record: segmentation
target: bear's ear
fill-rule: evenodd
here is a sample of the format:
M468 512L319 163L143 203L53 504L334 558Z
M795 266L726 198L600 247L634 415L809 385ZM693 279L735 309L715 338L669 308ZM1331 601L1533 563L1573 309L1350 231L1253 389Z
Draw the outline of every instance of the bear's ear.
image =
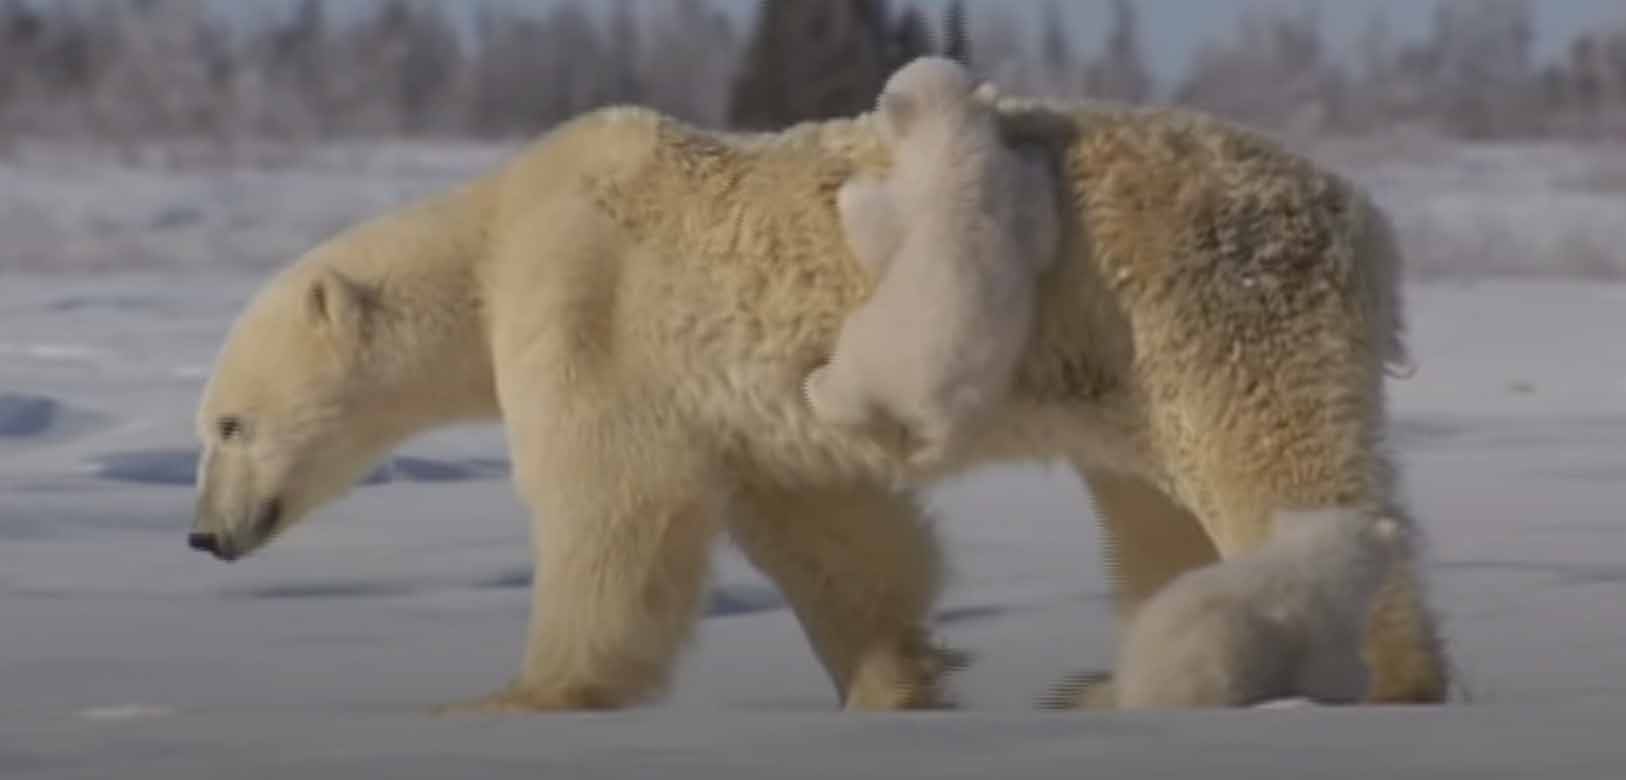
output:
M892 141L896 142L906 137L920 110L918 101L910 95L897 92L887 92L882 94L879 100L879 107L884 126Z
M308 283L305 292L306 313L313 325L325 331L353 333L359 332L366 313L367 299L364 291L360 285L333 269L320 269Z

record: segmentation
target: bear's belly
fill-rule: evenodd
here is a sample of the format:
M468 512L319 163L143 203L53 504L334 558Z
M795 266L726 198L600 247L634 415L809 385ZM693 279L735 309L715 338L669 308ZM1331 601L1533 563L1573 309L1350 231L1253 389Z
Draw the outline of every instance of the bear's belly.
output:
M985 465L1067 459L1119 470L1141 471L1149 461L1142 453L1134 431L1097 409L1011 403L994 412L967 443L943 465L924 472L907 466L907 442L897 427L886 422L872 430L847 428L819 420L800 396L801 375L779 378L776 392L749 391L736 382L694 402L697 416L709 420L721 452L732 466L782 485L826 484L853 481L924 485Z

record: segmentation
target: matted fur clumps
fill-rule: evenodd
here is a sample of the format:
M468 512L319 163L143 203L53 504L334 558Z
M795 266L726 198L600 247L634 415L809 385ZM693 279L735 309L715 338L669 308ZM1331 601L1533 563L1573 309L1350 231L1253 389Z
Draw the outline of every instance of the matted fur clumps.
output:
M1044 162L1054 179L1059 235L1010 392L939 465L922 470L885 441L821 421L802 399L802 380L836 348L842 325L877 285L848 247L836 195L853 176L886 176L897 155L873 116L813 123L772 134L730 135L697 130L645 109L603 109L556 128L499 171L331 238L267 284L231 330L198 410L204 451L194 543L231 559L253 554L297 525L408 436L448 423L487 418L505 426L517 490L530 510L536 575L524 658L514 682L471 708L516 711L632 706L662 692L699 616L713 545L726 533L784 593L844 706L871 710L940 705L947 664L929 631L944 562L919 497L892 484L920 486L979 463L1058 458L1073 463L1097 499L1123 619L1179 652L1129 650L1120 663L1137 679L1253 679L1250 665L1304 658L1295 636L1330 642L1345 660L1358 636L1363 684L1338 693L1360 701L1437 702L1445 696L1447 667L1427 601L1411 523L1384 448L1383 366L1400 344L1397 262L1376 208L1347 182L1246 132L1176 109L1119 110L998 98L996 119L1006 144ZM1397 524L1396 544L1384 556L1348 555L1342 544L1276 547L1279 516L1300 510ZM1277 689L1184 685L1157 697L1156 706L1225 706ZM1205 633L1227 609L1281 618L1275 628L1217 640ZM1303 594L1332 593L1336 608L1310 622L1303 611L1271 609L1283 580ZM1252 576L1262 558L1295 577Z
M942 58L922 58L895 73L880 96L877 114L893 163L884 176L861 174L843 184L836 198L842 229L854 255L877 282L874 292L844 323L829 363L811 372L804 388L810 406L821 421L870 431L887 419L902 425L913 445L908 457L913 466L925 468L941 462L1004 401L1031 332L1038 276L1055 261L1058 231L1053 177L1044 159L1003 143L997 114L983 96L973 96L973 83L963 66Z

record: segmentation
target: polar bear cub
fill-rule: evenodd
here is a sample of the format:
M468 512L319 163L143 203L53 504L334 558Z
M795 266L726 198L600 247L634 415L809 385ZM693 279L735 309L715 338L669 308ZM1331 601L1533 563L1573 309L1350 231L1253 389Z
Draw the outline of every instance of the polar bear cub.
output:
M976 90L966 69L949 59L930 57L915 60L891 76L878 101L879 122L894 161L885 178L856 175L842 186L836 202L848 245L864 267L879 280L871 298L844 321L831 360L808 375L804 391L815 414L826 422L855 427L870 426L880 412L903 426L916 442L909 461L921 467L944 459L970 426L1005 398L1029 336L1035 307L1037 277L1053 262L1060 243L1054 177L1045 162L1003 143L988 88Z
M1296 695L1327 703L1352 703L1364 699L1370 680L1360 651L1368 613L1380 585L1407 548L1402 523L1358 511L1333 509L1276 513L1276 531L1264 546L1220 565L1212 565L1181 575L1143 605L1121 641L1111 705L1124 709L1188 707L1200 703L1211 706L1249 706Z

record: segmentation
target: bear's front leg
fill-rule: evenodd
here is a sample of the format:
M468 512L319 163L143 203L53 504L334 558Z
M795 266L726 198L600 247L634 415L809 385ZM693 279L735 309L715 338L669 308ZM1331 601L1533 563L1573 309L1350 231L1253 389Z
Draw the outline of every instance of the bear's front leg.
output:
M618 404L612 410L556 414L536 429L511 431L517 482L532 511L535 568L529 635L520 677L506 688L480 700L447 708L447 712L499 713L615 709L636 705L664 691L673 665L698 616L709 571L710 548L719 527L723 493L698 448L666 429L667 418L656 418L648 405Z

